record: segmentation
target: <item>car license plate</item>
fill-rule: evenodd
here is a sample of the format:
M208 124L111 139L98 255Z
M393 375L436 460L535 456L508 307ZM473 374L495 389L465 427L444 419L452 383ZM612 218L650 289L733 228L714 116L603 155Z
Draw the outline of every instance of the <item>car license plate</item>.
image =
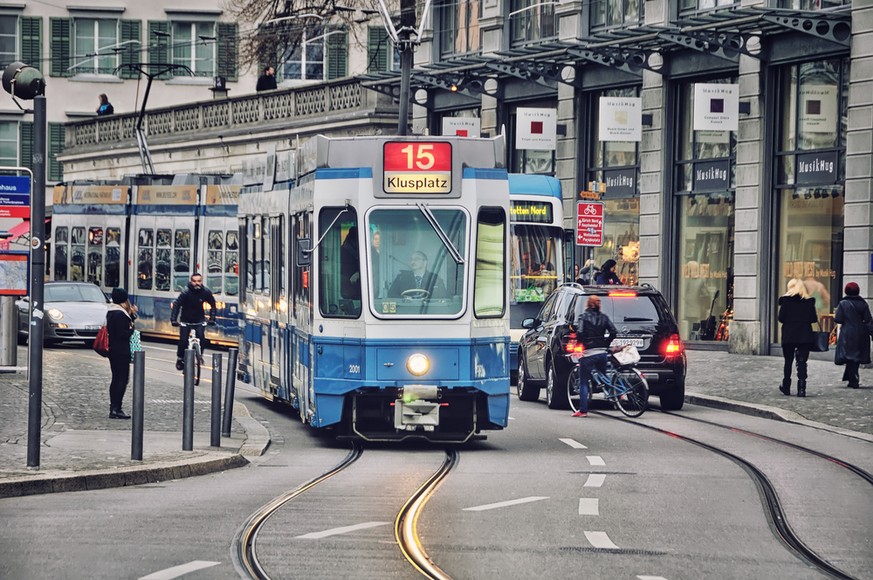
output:
M87 325L83 328L86 330L98 330L102 327L98 325Z
M610 345L615 346L621 346L630 345L635 347L640 348L644 346L644 340L641 338L615 338Z

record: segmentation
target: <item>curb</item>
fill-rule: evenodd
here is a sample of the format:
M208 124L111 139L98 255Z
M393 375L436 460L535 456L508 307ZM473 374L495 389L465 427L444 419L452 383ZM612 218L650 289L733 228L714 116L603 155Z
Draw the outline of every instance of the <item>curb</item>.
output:
M40 494L92 490L143 484L203 475L247 465L249 461L240 454L226 455L217 457L213 456L202 457L192 461L172 462L146 466L132 466L122 467L112 471L88 471L74 474L35 476L0 481L0 498L15 497Z
M769 406L742 402L710 395L705 395L694 393L686 393L685 399L687 403L714 408L785 422L798 424L835 433L873 443L873 435L849 430L822 423L809 420L795 412Z

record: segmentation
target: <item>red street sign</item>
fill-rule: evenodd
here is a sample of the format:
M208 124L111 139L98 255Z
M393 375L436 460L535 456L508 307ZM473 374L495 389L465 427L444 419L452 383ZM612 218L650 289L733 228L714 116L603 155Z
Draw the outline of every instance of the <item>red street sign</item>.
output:
M603 245L603 225L604 221L603 212L603 203L597 202L589 202L581 201L577 203L577 218L576 245L581 246L594 246L598 247Z

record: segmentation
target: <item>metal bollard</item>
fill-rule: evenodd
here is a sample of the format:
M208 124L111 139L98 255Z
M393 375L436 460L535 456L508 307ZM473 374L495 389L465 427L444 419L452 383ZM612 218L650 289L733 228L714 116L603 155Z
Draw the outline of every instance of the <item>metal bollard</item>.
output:
M229 357L225 393L224 410L222 426L222 435L226 437L231 437L232 414L232 410L234 398L235 381L238 353L238 349L229 349Z
M142 461L143 457L144 397L144 375L145 355L145 351L136 351L134 355L133 369L132 418L131 460L138 461Z
M194 367L195 353L193 349L186 349L184 355L184 376L183 399L183 440L182 449L186 451L193 451L194 395Z
M222 355L219 353L213 353L212 360L213 369L212 374L211 420L210 446L215 447L221 447L220 431L221 425L221 387L222 365Z

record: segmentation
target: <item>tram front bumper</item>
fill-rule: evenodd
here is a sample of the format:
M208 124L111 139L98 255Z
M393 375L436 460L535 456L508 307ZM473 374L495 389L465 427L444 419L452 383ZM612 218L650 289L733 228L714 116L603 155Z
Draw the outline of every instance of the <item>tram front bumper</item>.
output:
M394 407L394 429L414 431L422 428L426 431L433 431L439 424L439 414L440 404L438 400L438 387L429 385L408 385L399 389L398 394Z

